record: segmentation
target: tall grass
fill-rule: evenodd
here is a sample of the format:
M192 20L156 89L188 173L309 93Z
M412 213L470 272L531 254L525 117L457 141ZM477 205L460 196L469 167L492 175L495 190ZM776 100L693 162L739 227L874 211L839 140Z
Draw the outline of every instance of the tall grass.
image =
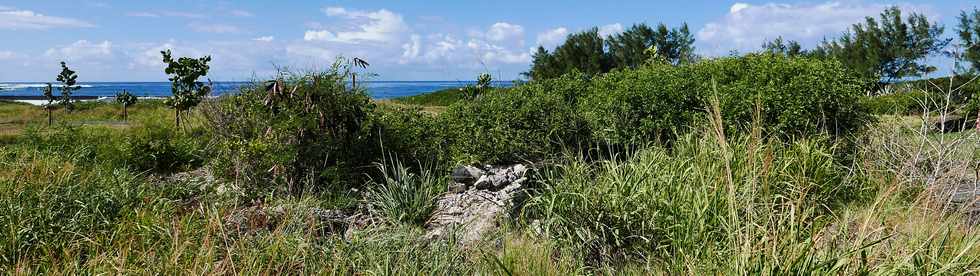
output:
M373 211L385 217L391 221L420 226L427 221L435 208L435 199L446 190L448 183L448 177L434 175L439 172L419 165L417 172L413 172L399 160L395 158L385 158L385 162L377 165L380 177L373 177L368 184L367 201Z

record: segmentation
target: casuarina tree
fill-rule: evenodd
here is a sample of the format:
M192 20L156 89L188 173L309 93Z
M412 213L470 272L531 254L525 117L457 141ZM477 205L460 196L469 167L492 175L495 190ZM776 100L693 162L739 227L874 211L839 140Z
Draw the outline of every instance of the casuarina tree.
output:
M960 58L970 63L972 66L965 68L957 68L963 71L974 73L980 71L980 10L975 8L970 12L962 11L958 19L957 31L960 39L958 46L962 48L964 52Z
M125 90L121 92L116 94L115 100L123 106L123 116L124 120L128 121L128 107L136 103L137 101L137 97L129 92Z
M65 62L62 61L61 64L62 70L56 79L62 84L59 88L61 92L61 104L66 108L66 113L70 113L74 108L74 103L71 98L73 91L81 88L76 85L77 80L77 76L76 72L68 68Z
M164 71L169 77L172 86L171 90L173 95L167 98L164 103L175 110L175 125L179 127L181 122L181 114L186 111L198 105L206 95L210 93L211 89L210 80L207 85L197 80L207 75L209 68L208 64L211 60L211 56L206 56L198 58L181 57L175 60L172 56L170 49L162 52L163 61L167 66Z
M939 53L952 41L942 37L944 27L936 23L930 23L925 15L914 13L904 18L899 7L891 7L880 13L880 21L868 16L863 23L853 24L852 29L836 40L824 42L814 53L819 56L830 56L839 60L852 70L867 77L877 77L881 83L888 83L908 77L917 77L931 71L930 67L923 62L926 57Z

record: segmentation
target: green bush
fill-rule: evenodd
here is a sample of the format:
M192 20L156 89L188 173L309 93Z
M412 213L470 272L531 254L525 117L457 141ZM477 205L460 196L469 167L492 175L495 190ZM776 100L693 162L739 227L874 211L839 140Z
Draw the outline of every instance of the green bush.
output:
M635 139L647 140L669 138L677 131L698 123L710 98L717 92L724 123L734 130L750 128L757 106L760 113L759 124L768 136L803 137L820 134L843 135L852 133L862 128L868 116L859 102L864 81L850 75L840 63L832 60L791 57L768 54L751 54L746 56L720 58L682 66L654 65L638 69L613 72L596 79L587 97L578 104L596 137L616 143L628 143Z
M331 184L357 183L361 179L364 168L369 168L372 161L381 156L379 146L369 121L373 104L364 90L351 90L348 85L345 69L338 65L327 71L300 75L288 74L277 80L243 88L238 95L225 97L208 104L203 111L207 127L215 145L215 167L226 176L248 184L248 189L259 192L280 191L299 193L309 189L328 189Z
M935 103L933 100L938 100L927 92L920 90L914 90L915 91L893 93L892 94L863 97L862 102L869 112L873 114L887 114L910 115L919 114L926 108L933 111Z
M127 159L126 163L133 169L139 172L147 171L157 173L173 173L188 170L203 165L204 159L201 152L200 143L189 134L175 129L170 125L162 121L152 122L148 121L128 135L124 144Z
M564 146L588 141L588 133L581 118L576 112L574 104L578 97L587 90L588 82L580 75L567 75L560 78L533 82L505 91L484 94L473 100L460 102L449 107L447 111L441 115L441 122L450 139L449 154L457 162L505 163L544 158L551 154L561 151Z
M411 225L422 226L430 217L435 208L436 198L445 191L447 180L444 176L438 175L439 172L423 166L418 167L419 173L411 172L407 166L396 160L391 160L377 166L380 172L380 177L370 180L368 186L367 201L372 211L384 216L393 222L399 222Z
M448 146L443 125L435 115L424 113L418 108L409 108L380 105L372 111L372 122L381 143L383 150L395 158L406 162L436 165L444 165L449 162L446 147Z

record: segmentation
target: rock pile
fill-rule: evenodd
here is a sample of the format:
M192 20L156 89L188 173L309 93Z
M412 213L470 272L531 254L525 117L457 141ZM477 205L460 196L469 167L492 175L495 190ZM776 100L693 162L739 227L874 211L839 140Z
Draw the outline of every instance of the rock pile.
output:
M454 170L452 176L453 182L449 186L450 192L437 200L437 207L427 225L428 232L425 236L429 239L444 238L453 238L461 245L469 245L482 240L484 236L497 228L500 219L509 217L511 212L522 198L528 171L526 166L520 164L509 166L496 167L490 166L479 167L473 166L464 166Z

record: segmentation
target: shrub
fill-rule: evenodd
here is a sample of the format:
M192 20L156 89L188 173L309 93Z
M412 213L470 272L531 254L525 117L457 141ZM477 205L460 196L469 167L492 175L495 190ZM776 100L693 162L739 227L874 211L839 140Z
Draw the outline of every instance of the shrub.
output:
M919 90L906 92L900 92L884 95L880 95L862 98L862 102L869 112L873 114L888 114L911 115L918 114L922 112L925 106L928 110L932 110L931 106L933 105L934 96L925 91Z
M380 105L372 111L372 124L375 129L373 132L379 135L380 147L395 158L406 162L439 165L445 164L449 161L446 148L448 144L443 130L444 126L435 115L424 113L418 108L408 108L393 106Z
M864 82L848 74L844 67L836 61L765 54L751 54L746 56L721 58L682 66L654 65L639 69L614 72L596 79L588 95L579 104L579 108L586 117L595 136L616 143L627 143L634 139L670 138L675 131L684 129L703 115L706 100L717 92L724 121L734 130L750 128L757 105L761 114L759 122L764 132L770 136L803 137L819 134L843 135L855 132L863 126L868 116L859 103Z
M127 136L124 146L128 158L126 162L130 168L140 172L147 171L157 173L171 173L188 170L200 166L205 162L201 154L200 144L186 134L175 129L159 121L145 123Z
M381 154L369 123L369 112L374 107L364 90L352 90L347 86L346 71L339 63L327 71L301 75L285 74L277 80L242 88L239 95L224 97L209 104L202 112L215 145L215 167L230 178L248 184L248 188L258 192L281 191L299 193L308 188L315 189L327 188L327 184L356 183L362 169L370 167L372 161Z
M560 152L565 145L574 144L588 140L584 123L575 110L574 104L577 99L587 88L588 82L580 75L567 75L560 78L533 82L505 91L484 94L473 100L456 103L443 113L441 119L450 139L449 154L457 162L501 163L543 158L552 153Z

